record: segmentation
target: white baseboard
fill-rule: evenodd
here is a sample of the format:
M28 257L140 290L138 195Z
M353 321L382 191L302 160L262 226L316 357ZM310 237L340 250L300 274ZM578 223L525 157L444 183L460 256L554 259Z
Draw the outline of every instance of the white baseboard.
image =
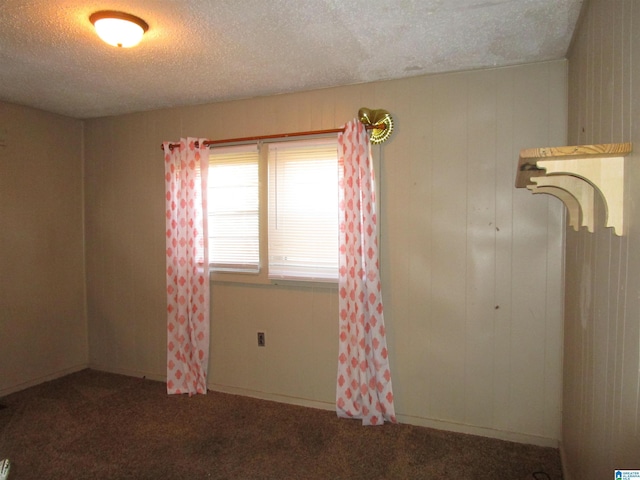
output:
M558 439L517 432L506 431L446 421L413 416L397 414L397 418L399 422L441 430L480 436L513 442L544 447L558 448Z
M0 389L0 397L2 397L41 384L88 368L88 364L80 364L41 376L35 377L17 384L4 387Z
M560 449L562 467L565 480L572 480L566 468L566 463L563 449L561 443L556 439L515 432L504 431L408 415L398 414L397 419L401 423L466 434L476 435L527 444ZM91 363L72 367L14 385L0 389L0 396L4 396L88 368L101 371L157 381L166 382L166 375L127 368L117 368ZM306 407L332 411L336 409L334 403L246 389L230 386L215 384L211 384L207 387L213 391Z
M209 384L207 389L218 392L243 396L282 403L319 409L324 410L335 410L335 404L316 400L294 397L283 395L246 389L230 386L215 384Z
M166 382L166 374L161 374L139 370L134 369L111 367L95 363L90 363L87 367L94 370L117 374L133 377L140 378L145 378L156 381Z
M558 448L558 440L556 439L515 432L502 431L486 428L406 415L398 414L397 419L401 423L466 434L475 435L520 443L545 447ZM207 387L213 391L244 396L283 403L332 411L335 411L335 403L331 403L264 392L217 384L211 384Z

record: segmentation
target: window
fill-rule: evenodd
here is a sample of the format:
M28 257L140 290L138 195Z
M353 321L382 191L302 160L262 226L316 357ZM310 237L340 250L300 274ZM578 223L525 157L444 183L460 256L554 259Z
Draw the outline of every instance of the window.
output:
M269 145L268 163L269 169L269 205L268 252L269 279L300 279L318 281L335 281L338 277L338 264L339 182L340 172L338 166L336 137L303 141L273 143Z
M208 199L209 258L211 267L215 271L246 272L258 272L260 267L259 248L259 156L256 144L211 149L209 158Z
M268 271L259 283L268 279L328 282L338 281L338 267L339 181L341 173L338 165L337 137L269 143L264 144L263 155L256 144L227 147L217 147L210 150L208 186L209 261L212 271L223 273L260 273L261 259L268 264ZM260 183L261 175L268 188L261 205ZM260 161L266 161L268 168L260 169ZM269 226L261 230L261 220ZM261 244L265 251L260 251Z

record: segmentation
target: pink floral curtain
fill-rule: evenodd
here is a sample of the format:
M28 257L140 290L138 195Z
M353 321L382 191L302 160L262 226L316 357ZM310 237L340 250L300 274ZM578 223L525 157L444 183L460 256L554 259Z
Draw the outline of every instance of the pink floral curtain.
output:
M368 135L362 123L354 119L346 125L344 133L338 135L339 161L343 164L344 172L340 205L339 304L339 349L336 406L339 417L362 419L364 425L383 424L385 420L396 423L391 378L386 342L378 254L375 180Z
M206 205L208 166L208 151L203 143L204 139L189 138L180 140L179 147L170 148L170 143L164 143L165 160L166 218L167 343L167 393L172 394L206 394L206 383L209 352L209 304L208 245Z

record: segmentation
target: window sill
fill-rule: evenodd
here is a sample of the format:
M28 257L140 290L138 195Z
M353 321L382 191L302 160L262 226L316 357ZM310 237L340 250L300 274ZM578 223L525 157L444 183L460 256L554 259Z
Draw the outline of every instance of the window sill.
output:
M338 286L338 280L330 281L311 280L301 279L270 279L269 281L272 285L288 287L296 287L315 288L336 289Z
M302 278L294 279L270 279L265 272L232 272L210 271L210 283L227 283L251 285L274 286L297 288L312 288L337 289L338 285L338 280L327 281L315 280L307 280Z

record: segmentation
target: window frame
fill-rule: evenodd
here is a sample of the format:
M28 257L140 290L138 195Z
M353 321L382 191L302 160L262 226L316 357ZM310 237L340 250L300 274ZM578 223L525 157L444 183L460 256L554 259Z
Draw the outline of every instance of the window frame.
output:
M276 252L270 247L267 256L267 271L269 279L276 282L288 281L293 282L338 283L339 260L338 256L339 242L339 182L342 173L339 165L338 144L336 136L317 138L308 138L300 140L270 142L267 154L269 175L268 182L268 201L267 208L269 216L269 247L276 242L272 230L277 229L276 225L279 221L278 198L285 193L294 193L297 199L299 192L294 192L297 187L274 191L271 185L288 176L282 177L273 169L278 161L278 148L282 147L282 153L286 162L283 167L290 172L299 172L297 165L303 164L307 161L319 164L323 176L326 172L322 162L326 161L329 153L323 154L322 150L335 152L335 172L328 174L332 177L335 173L335 201L334 218L335 235L333 249L324 252L332 252L334 265L328 268L321 267L323 256L312 256L313 262L309 264L297 264L286 260L286 255L291 255L292 251ZM287 207L284 211L285 215L291 215L294 234L289 231L277 239L283 241L296 239L296 227L300 224L304 224L306 215L300 216L295 207L291 208ZM303 195L315 189L313 173L304 172L304 178L308 183L308 189L304 190ZM273 258L275 253L281 253L284 258L279 262ZM297 153L307 149L317 149L309 155ZM315 218L328 220L326 213L319 212L320 216ZM306 255L309 251L304 243L298 245L304 245L302 253ZM324 193L316 192L316 194L327 195ZM292 156L291 151L296 152Z
M260 243L261 237L261 233L260 228L262 223L261 218L261 186L260 167L261 163L259 146L254 143L252 144L229 145L210 147L209 152L209 174L211 179L212 165L213 161L211 158L214 152L219 154L234 153L234 150L239 153L244 151L248 152L253 149L256 149L257 159L257 186L258 240L258 258L254 268L252 263L243 264L237 263L215 263L211 261L212 251L213 247L210 240L209 245L209 270L210 274L228 273L244 275L254 275L259 273L262 268L263 264L261 256L261 247ZM210 219L211 215L208 210L207 214L209 219L209 234L213 230ZM207 197L208 206L216 203ZM239 266L245 264L245 269ZM212 187L208 185L209 191Z
M228 271L210 270L210 281L216 283L241 284L269 286L287 286L309 288L333 289L337 288L338 280L320 280L308 278L284 279L269 278L268 251L268 216L269 212L268 171L268 144L273 143L279 143L287 141L298 142L306 140L310 141L327 138L337 140L337 134L320 134L293 138L283 137L265 140L241 142L225 144L223 146L230 146L246 144L257 145L259 152L259 237L259 247L260 267L259 272L255 273ZM374 154L374 166L376 162Z

